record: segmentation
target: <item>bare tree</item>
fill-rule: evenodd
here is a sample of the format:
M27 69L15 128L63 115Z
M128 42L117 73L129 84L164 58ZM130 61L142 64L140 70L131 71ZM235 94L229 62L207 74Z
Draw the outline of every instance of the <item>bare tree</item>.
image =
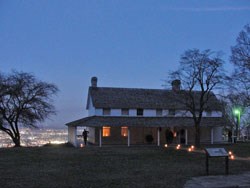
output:
M196 147L200 147L200 127L202 116L203 111L207 109L209 100L216 99L216 98L212 90L219 86L223 81L225 77L223 67L223 61L220 57L220 54L213 52L210 50L201 51L197 49L188 50L181 56L180 65L179 69L171 73L171 79L177 79L181 81L183 89L182 91L184 98L180 102L184 103L187 109L192 115L194 121L195 133L195 143Z
M239 34L239 35L236 40L236 45L232 47L231 48L231 61L234 65L235 70L232 76L232 80L231 81L234 85L234 91L240 95L245 100L245 104L250 105L250 26L249 24L244 27L244 28Z
M46 83L36 79L32 74L14 71L8 75L0 74L0 110L1 120L0 129L9 135L13 141L16 147L20 147L20 134L19 130L20 126L31 128L32 127L37 127L37 123L43 121L47 118L52 114L55 114L55 110L53 105L51 97L58 92L58 88L53 84Z

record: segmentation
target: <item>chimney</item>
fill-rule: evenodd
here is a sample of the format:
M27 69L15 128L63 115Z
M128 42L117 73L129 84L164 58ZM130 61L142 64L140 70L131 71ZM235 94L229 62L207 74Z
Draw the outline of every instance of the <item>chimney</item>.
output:
M172 90L175 91L180 91L181 81L177 79L175 80L173 80L172 83Z
M97 87L97 79L98 81L97 77L92 77L91 80L91 86L93 87Z

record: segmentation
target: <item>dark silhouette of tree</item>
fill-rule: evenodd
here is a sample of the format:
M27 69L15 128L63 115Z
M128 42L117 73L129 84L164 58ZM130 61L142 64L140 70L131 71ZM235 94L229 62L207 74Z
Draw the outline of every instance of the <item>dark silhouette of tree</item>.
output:
M183 103L191 114L194 121L195 133L195 143L196 147L200 147L200 126L202 118L202 114L204 110L209 110L209 100L215 100L216 98L212 90L219 87L221 83L222 84L225 77L223 66L223 61L221 58L219 53L215 53L210 50L201 51L197 49L187 50L181 57L179 70L175 71L170 74L171 80L176 79L181 81L182 86L182 90L175 92L178 96L180 92L183 97L179 102Z
M9 135L13 141L16 147L20 147L20 134L19 130L20 126L29 128L33 127L37 127L37 123L43 121L47 118L52 114L55 114L55 110L53 105L51 97L58 92L58 88L53 84L46 83L36 79L32 74L14 71L10 74L6 75L0 73L0 114L1 118L0 129Z
M237 94L238 93L245 100L245 104L250 105L250 26L249 24L244 27L244 28L239 34L236 40L236 45L232 47L231 48L231 61L234 65L235 70L232 76L232 80L231 81L232 85L231 86Z

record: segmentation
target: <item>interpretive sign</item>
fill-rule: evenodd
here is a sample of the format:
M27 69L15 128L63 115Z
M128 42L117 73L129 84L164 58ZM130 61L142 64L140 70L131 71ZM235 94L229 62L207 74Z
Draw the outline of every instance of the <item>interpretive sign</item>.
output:
M220 157L225 157L225 173L228 174L228 152L223 148L205 148L206 156L206 172L208 176L209 172L209 160L208 160L209 158Z
M210 156L208 157L224 157L228 156L228 155L227 151L223 148L207 148L205 149L206 153Z

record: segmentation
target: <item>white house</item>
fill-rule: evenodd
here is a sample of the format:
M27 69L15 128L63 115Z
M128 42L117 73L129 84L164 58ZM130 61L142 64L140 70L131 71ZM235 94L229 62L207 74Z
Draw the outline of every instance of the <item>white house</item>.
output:
M172 82L173 90L159 89L147 89L125 88L101 87L97 87L97 78L93 77L89 88L87 102L88 117L83 118L66 124L68 127L68 141L78 148L79 144L77 137L77 127L84 127L89 131L88 142L100 146L104 144L123 144L130 145L151 143L159 146L164 144L169 141L169 137L173 134L173 143L188 144L194 143L194 122L190 112L187 111L187 107L181 101L184 99L182 90L180 90L180 82L176 80ZM203 117L201 123L201 143L217 143L222 141L222 131L223 127L227 122L223 116L220 104L215 95L212 94L206 109L203 113ZM196 94L200 94L197 90Z

